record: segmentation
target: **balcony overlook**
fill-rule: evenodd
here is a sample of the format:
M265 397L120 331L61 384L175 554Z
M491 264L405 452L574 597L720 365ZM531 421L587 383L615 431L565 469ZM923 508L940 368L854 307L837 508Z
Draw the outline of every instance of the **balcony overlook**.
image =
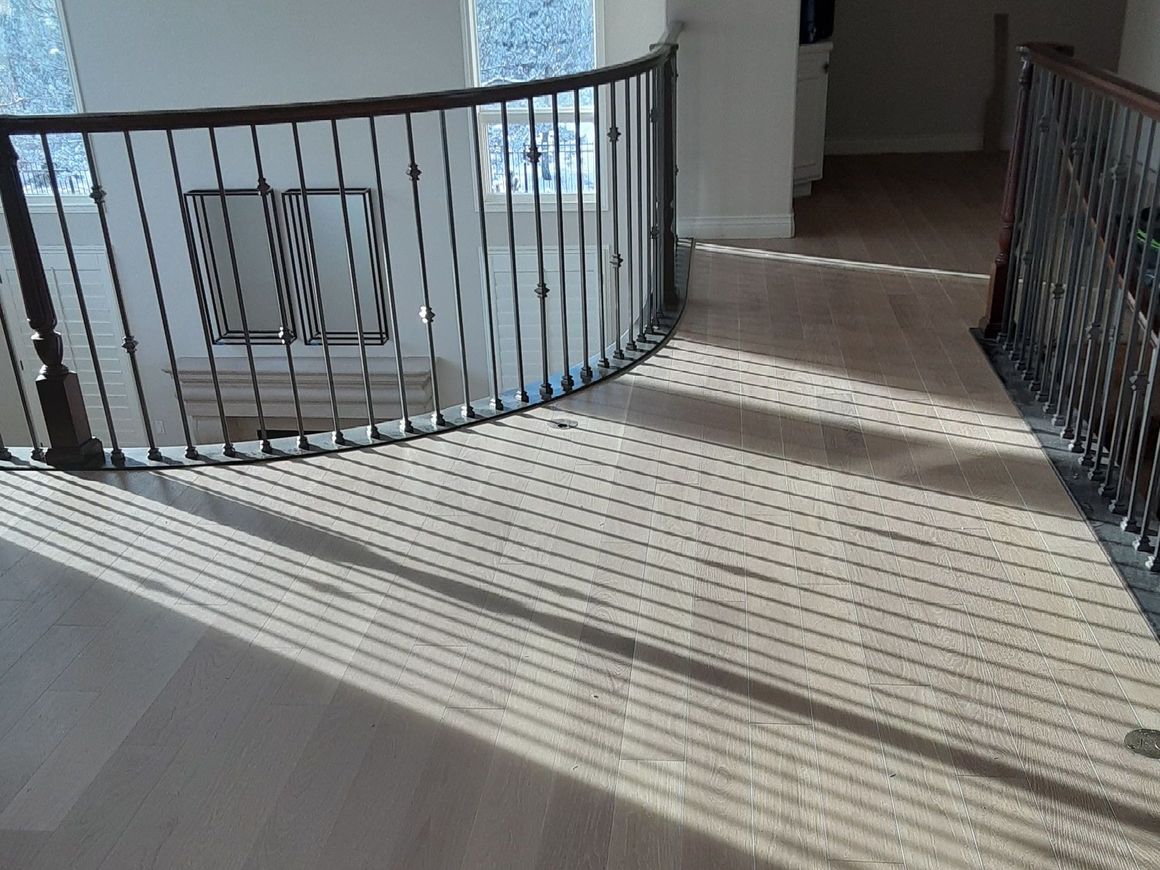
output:
M723 246L694 253L687 310L668 344L623 376L523 414L418 441L301 460L176 471L5 475L0 685L0 857L18 867L662 867L839 866L851 861L931 867L1148 866L1159 853L1155 762L1123 751L1119 738L1158 706L1156 640L967 329L982 302L985 280L939 270L929 239L887 227L859 242L879 255L905 237L926 258L914 268L787 262L768 252Z
M1023 49L1010 152L829 156L789 215L796 238L731 240L725 231L781 227L778 214L745 214L734 175L762 194L763 171L677 133L707 118L678 113L678 23L637 59L602 66L601 4L575 0L564 18L588 40L554 68L510 71L525 59L497 2L476 8L473 57L488 85L393 97L190 110L0 116L0 333L0 526L0 870L295 870L722 870L766 868L1160 868L1160 395L1160 96L1039 43ZM692 53L694 102L707 112L713 33L699 30ZM735 211L680 220L688 192ZM453 6L431 11L431 40L442 34ZM704 164L734 191L704 186Z

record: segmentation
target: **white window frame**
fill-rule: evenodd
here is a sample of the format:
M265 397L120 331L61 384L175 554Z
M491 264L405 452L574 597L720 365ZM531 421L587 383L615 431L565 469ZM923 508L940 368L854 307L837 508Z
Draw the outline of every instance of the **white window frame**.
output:
M502 123L501 110L477 107L475 111L475 121L483 172L483 209L490 211L506 210L506 193L492 193L490 158L487 143L487 129L489 125ZM475 14L476 0L463 0L464 25L466 37L466 61L467 81L474 87L482 87L479 78L479 58ZM594 21L594 70L605 65L604 0L592 0ZM523 212L534 210L534 193L530 192L512 193L513 210ZM509 105L508 114L509 128L528 124L526 109L514 110ZM574 110L570 107L560 109L560 125L574 122ZM581 124L594 122L594 109L581 107ZM541 191L541 202L555 207L557 193ZM551 111L537 110L537 123L551 123ZM573 193L562 196L564 204L575 204L578 196ZM604 147L600 131L595 130L594 147ZM595 191L584 196L584 204L595 203ZM546 153L542 159L553 159Z
M62 0L55 0L54 4L60 26L65 58L77 113L84 113L84 100L76 67L73 44L67 15ZM30 193L25 190L25 197L31 213L56 213L55 199L51 193ZM95 212L97 207L89 196L61 194L62 204L68 212Z

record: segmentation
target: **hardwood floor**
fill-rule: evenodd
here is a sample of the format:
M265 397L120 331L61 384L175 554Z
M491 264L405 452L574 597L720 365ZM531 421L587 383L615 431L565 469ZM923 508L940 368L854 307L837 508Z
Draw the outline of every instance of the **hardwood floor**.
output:
M694 257L689 308L674 340L635 371L546 409L411 444L294 462L152 474L3 475L0 487L0 868L166 868L585 868L970 867L1144 868L1160 866L1160 766L1121 748L1127 729L1160 724L1160 648L969 334L986 286L980 278L772 259L753 249L703 248ZM848 260L850 238L808 241L814 256ZM983 256L966 262L927 258L919 267L983 272ZM894 227L894 248L928 244Z

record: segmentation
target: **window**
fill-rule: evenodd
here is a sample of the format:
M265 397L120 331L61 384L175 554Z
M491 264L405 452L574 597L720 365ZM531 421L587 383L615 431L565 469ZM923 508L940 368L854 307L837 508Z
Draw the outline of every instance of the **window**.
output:
M474 81L480 86L527 81L576 73L594 68L600 61L598 0L470 0L473 38L472 55ZM540 192L545 195L576 196L578 176L582 176L585 195L595 191L595 179L591 170L597 133L592 122L593 92L589 89L580 93L580 122L577 130L573 92L558 95L560 124L557 131L551 123L552 102L550 96L535 99L536 145L541 157L539 172ZM533 168L529 159L531 132L526 101L508 104L508 168L505 172L503 129L499 104L478 110L479 133L486 155L485 196L490 199L504 198L510 186L514 198L532 195ZM577 170L577 135L582 155L584 172ZM556 177L557 147L559 151L560 178Z
M10 114L48 114L77 112L78 103L69 59L67 41L57 0L0 0L0 111ZM74 134L49 136L49 145L60 191L64 195L88 195L91 190L87 158L82 137ZM13 143L20 158L19 166L26 193L43 196L52 192L41 142L37 136L14 137Z

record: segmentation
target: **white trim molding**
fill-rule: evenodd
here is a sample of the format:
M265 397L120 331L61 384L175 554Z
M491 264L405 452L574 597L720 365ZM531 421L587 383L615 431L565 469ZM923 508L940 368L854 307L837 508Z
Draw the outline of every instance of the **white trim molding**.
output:
M982 150L983 144L981 133L964 133L878 138L828 138L826 142L825 153L831 155L891 154L972 152Z
M795 230L793 213L749 216L704 216L684 217L678 218L679 234L699 239L782 239L793 238Z

